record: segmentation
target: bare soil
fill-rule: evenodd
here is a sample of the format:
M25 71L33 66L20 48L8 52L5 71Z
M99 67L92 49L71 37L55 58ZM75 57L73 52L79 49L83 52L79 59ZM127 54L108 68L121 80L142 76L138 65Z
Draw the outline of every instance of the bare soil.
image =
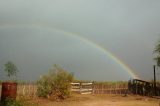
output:
M147 97L138 96L130 95L125 96L121 95L86 95L74 94L74 95L66 100L62 101L57 101L59 102L53 101L51 101L47 99L42 99L42 98L37 99L38 104L41 106L160 106L160 99L151 98Z

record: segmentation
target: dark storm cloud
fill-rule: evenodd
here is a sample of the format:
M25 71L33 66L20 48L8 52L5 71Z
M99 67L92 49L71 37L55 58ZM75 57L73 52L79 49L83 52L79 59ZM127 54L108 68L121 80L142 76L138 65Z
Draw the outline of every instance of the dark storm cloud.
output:
M65 68L75 73L76 76L81 79L109 80L114 80L115 77L118 80L123 80L129 78L128 74L110 58L93 47L82 42L80 40L74 39L60 33L37 29L27 28L16 28L16 25L21 24L21 25L25 24L29 25L34 24L42 24L70 32L76 33L99 44L110 51L130 67L134 72L140 76L140 78L149 80L152 79L153 55L153 50L157 40L160 39L160 16L159 12L160 8L160 0L115 0L76 0L78 1L72 0L26 0L28 1L20 0L16 0L12 1L8 0L0 0L0 51L1 49L0 58L1 68L7 60L15 61L20 68L22 70L20 76L26 79L34 79L45 73L54 64L61 64ZM6 24L15 26L15 28L2 28Z

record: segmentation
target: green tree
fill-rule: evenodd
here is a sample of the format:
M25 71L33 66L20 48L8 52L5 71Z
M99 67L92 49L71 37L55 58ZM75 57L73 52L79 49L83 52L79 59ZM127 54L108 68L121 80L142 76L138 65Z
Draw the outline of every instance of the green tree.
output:
M5 64L5 68L4 71L8 74L6 75L10 78L12 76L16 76L18 71L17 67L16 66L13 62L9 61Z
M160 68L160 42L159 40L155 48L154 52L156 53L156 57L154 59L156 60L157 66L159 66Z
M47 97L51 99L51 100L55 100L64 99L70 96L71 92L69 91L71 91L71 87L70 83L72 82L74 78L72 73L69 73L65 70L57 65L54 65L54 68L50 70L50 71L47 75L41 76L40 81L39 79L37 83L38 87L37 92L38 96L45 97Z

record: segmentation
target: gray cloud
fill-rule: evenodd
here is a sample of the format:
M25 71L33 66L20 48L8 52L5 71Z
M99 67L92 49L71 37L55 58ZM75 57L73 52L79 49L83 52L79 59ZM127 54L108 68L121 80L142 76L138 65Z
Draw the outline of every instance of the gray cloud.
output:
M34 29L31 27L23 28L2 28L2 26L6 24L15 26L21 24L21 25L25 24L29 25L36 24L42 24L69 32L77 33L81 36L89 39L107 49L129 66L137 74L143 79L149 80L152 79L153 55L153 50L156 43L160 36L160 16L159 12L160 8L160 1L156 0L152 1L148 0L114 0L100 0L102 1L94 0L61 0L63 1L55 0L26 0L28 1L21 0L7 1L0 0L0 49L1 50L0 57L1 68L7 60L13 61L21 68L20 78L31 79L33 80L38 78L40 74L44 74L54 64L60 64L69 71L74 72L76 76L80 79L110 80L124 80L129 79L130 76L115 62L110 58L95 48L77 39L72 38L57 32L50 32L44 29Z

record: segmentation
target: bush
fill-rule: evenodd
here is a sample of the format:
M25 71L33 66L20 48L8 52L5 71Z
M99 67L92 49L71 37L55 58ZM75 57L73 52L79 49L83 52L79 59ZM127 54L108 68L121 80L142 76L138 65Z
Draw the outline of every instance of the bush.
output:
M62 68L56 65L55 64L54 69L50 70L50 72L46 75L42 76L38 82L37 83L38 87L37 92L38 96L43 97L47 97L54 100L61 100L66 98L70 96L71 88L70 90L71 86L70 84L73 80L73 74L69 73Z

